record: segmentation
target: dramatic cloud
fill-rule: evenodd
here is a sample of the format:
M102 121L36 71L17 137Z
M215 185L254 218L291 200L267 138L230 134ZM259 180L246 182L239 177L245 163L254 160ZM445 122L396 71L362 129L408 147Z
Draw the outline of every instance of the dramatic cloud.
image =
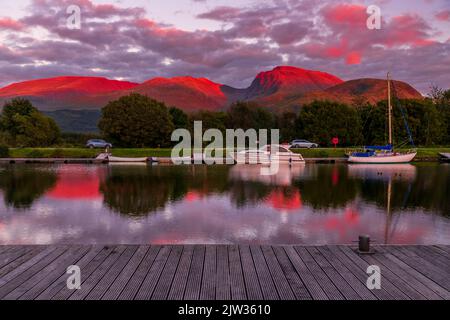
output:
M19 19L5 18L9 15L0 11L0 85L33 78L67 75L87 75L117 78L139 82L158 76L176 76L189 75L209 78L214 81L238 87L246 87L259 71L270 69L278 65L291 65L334 73L342 78L381 77L389 70L400 80L407 81L423 92L427 91L431 82L449 88L450 63L449 59L450 43L438 39L450 39L450 33L431 21L449 21L449 10L442 10L439 0L427 5L436 5L431 16L424 16L419 5L411 5L403 11L395 10L383 10L381 30L369 30L366 25L366 4L362 1L324 1L278 0L259 2L254 5L237 5L232 1L229 6L214 7L214 2L194 1L196 7L202 6L206 9L191 17L199 23L215 22L220 27L186 30L162 20L156 20L143 8L135 7L132 1L122 0L120 5L99 3L94 0L32 0L28 12ZM66 8L70 5L78 5L81 9L81 29L68 29ZM384 9L396 0L375 2Z

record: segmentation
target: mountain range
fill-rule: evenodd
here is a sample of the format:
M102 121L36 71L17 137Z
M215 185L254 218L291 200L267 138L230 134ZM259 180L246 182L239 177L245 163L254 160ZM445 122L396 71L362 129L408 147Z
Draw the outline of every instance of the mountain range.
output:
M387 93L386 81L381 79L360 79L345 81L336 76L325 72L308 70L289 66L281 66L269 71L259 73L248 88L239 89L217 83L205 78L194 78L189 76L169 78L155 78L141 83L113 80L97 77L88 77L70 76L33 80L12 84L0 89L0 104L15 97L23 97L29 99L37 108L58 119L62 115L75 114L79 111L90 111L96 114L110 101L133 92L144 94L159 101L163 101L168 106L175 106L188 112L199 110L206 110L215 111L224 110L232 103L239 100L244 101L256 101L263 107L278 110L297 108L314 100L329 100L348 103L352 103L356 99L373 103L386 99ZM422 95L406 82L394 81L397 97L405 99L421 99Z

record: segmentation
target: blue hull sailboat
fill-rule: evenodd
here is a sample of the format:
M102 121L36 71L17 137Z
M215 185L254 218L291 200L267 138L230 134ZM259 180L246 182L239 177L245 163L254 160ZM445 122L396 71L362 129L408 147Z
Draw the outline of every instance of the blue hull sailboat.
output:
M391 82L389 72L387 76L388 94L388 120L389 142L386 146L366 146L362 152L353 152L348 155L348 162L353 163L373 163L377 164L390 163L406 163L410 162L415 158L417 154L416 150L412 150L407 152L398 152L394 151L393 138L392 112L391 95ZM402 110L406 127L411 144L414 145L413 139L407 123L405 115Z

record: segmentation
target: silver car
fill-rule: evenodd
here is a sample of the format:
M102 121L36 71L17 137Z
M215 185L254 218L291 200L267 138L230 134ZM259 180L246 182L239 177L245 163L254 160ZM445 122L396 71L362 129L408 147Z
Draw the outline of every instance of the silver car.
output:
M317 148L320 146L316 143L313 143L307 140L296 139L291 142L291 148L309 148L307 149L313 148Z

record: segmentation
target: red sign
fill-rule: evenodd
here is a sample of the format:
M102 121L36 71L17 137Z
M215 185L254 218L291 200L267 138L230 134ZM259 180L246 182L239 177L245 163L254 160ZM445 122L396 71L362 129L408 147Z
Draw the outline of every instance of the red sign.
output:
M337 137L335 137L331 140L333 141L331 141L335 148L336 148L336 147L339 142L339 138Z

